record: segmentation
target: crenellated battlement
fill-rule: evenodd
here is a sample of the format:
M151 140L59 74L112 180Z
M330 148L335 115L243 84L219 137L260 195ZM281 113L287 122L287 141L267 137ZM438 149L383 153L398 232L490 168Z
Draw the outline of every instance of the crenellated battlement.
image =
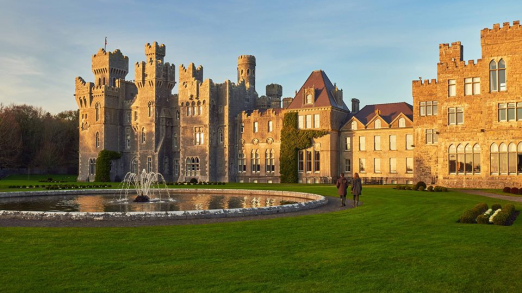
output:
M502 31L519 31L521 28L519 19L515 21L513 21L513 25L511 27L510 22L504 22L501 28L499 23L495 24L494 24L492 29L488 28L484 28L481 32L481 36L486 34L499 32Z
M238 58L238 64L249 64L256 65L256 60L255 56L251 55L240 55Z
M283 109L268 109L264 110L256 109L252 111L244 111L237 115L241 116L241 120L253 119L260 118L276 118L281 116L282 110Z
M424 80L421 79L417 80L412 80L413 86L434 86L439 83L438 82L437 79L426 79Z
M503 23L502 27L498 24L494 24L492 29L486 28L481 31L482 59L488 59L495 56L502 55L504 51L519 50L522 45L522 26L520 25L520 21L513 21L512 25L508 22Z
M180 82L189 81L193 80L194 79L198 81L203 82L203 66L200 65L196 68L194 63L190 63L186 68L182 63L179 68L179 76Z
M156 42L155 41L152 45L149 43L145 44L145 54L148 58L149 59L151 58L155 60L160 60L162 61L166 54L166 47L163 43L161 45Z
M446 63L463 61L463 46L462 46L460 41L456 42L451 43L451 45L447 43L439 44L439 59L440 63Z

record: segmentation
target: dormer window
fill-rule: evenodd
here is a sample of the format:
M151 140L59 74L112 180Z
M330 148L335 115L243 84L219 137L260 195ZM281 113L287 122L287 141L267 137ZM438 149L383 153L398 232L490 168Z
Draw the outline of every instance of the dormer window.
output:
M306 99L305 103L308 104L312 104L313 102L313 98L311 94L307 94L309 95L306 95Z
M351 126L351 130L357 130L357 125L356 121L352 121Z
M376 119L378 120L375 121L375 129L380 129L381 127L381 120Z

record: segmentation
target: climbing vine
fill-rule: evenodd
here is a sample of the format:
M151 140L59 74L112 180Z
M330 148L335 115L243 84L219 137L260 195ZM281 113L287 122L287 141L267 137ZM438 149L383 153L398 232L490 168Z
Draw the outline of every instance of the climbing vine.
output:
M95 182L110 182L110 177L111 161L116 160L121 158L121 154L117 152L113 151L106 150L102 150L98 155L96 163L96 169Z
M285 113L281 135L280 165L281 183L298 183L298 151L312 146L312 139L321 137L329 133L325 130L298 130L298 113L296 112Z

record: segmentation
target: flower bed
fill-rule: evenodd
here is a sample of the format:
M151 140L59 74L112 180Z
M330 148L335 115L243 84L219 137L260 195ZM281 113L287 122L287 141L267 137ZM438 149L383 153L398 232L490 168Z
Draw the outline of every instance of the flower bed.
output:
M470 223L487 224L502 225L504 226L512 224L516 218L519 212L515 210L515 206L512 204L506 204L503 208L498 204L494 204L489 210L486 203L479 203L473 208L464 212L461 216L459 220L460 223Z

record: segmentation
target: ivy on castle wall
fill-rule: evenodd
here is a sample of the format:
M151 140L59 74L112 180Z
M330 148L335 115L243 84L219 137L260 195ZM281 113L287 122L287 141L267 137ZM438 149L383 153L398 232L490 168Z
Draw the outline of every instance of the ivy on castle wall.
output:
M281 183L298 183L298 151L304 149L311 147L313 144L312 139L321 137L329 133L325 130L298 130L298 113L296 112L285 113L281 135L280 164Z
M121 154L117 152L113 151L106 150L102 150L98 155L96 162L96 169L95 182L110 182L110 177L111 161L116 160L121 158Z

